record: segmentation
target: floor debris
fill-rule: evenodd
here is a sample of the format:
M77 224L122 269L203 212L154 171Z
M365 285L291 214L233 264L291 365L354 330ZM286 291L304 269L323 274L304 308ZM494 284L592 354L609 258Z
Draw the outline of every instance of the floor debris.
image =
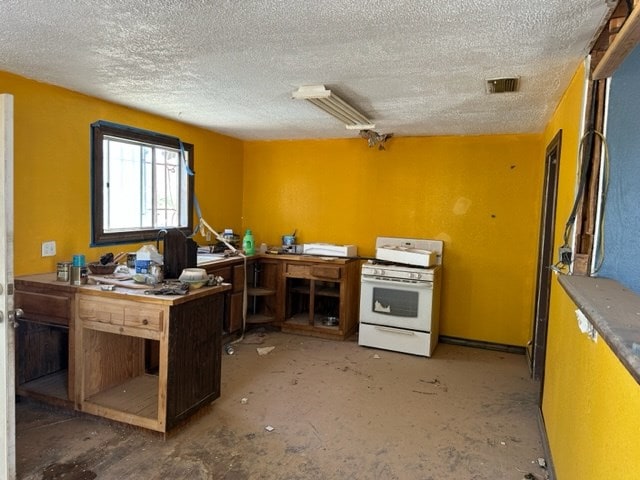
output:
M256 349L258 354L261 355L266 355L275 349L275 347L274 346L270 346L268 347L259 347Z

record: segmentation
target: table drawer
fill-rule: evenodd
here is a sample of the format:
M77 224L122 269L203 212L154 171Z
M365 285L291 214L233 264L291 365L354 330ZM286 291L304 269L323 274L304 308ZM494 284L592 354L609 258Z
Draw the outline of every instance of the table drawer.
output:
M325 279L335 281L339 280L342 276L342 268L338 266L323 265L295 264L286 264L286 275L292 277L298 278L319 279Z
M62 296L16 290L15 293L14 304L16 308L21 308L24 312L24 319L31 320L64 325L68 326L72 300L70 296Z
M130 327L139 328L156 331L162 331L163 327L163 320L164 314L163 310L145 307L126 307L125 310L124 321L124 325Z
M313 277L323 278L328 279L335 280L339 280L341 277L341 269L340 267L320 265L312 265L310 268L310 272Z
M94 298L88 299L80 298L78 302L78 310L77 314L80 319L84 321L88 321L97 322L115 325L124 325L124 307L117 303L111 303L98 300Z
M164 326L164 310L160 307L156 307L135 302L117 301L111 301L93 297L89 298L81 297L78 302L78 316L81 320L153 331L162 331Z

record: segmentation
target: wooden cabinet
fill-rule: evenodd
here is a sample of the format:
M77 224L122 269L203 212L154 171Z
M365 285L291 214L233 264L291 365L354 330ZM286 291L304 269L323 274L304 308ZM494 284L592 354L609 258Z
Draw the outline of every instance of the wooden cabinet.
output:
M76 296L76 345L77 367L75 397L78 410L161 432L165 432L220 395L221 340L224 305L223 293L229 286L204 287L182 296L170 297L151 296L132 291L125 293L100 291L98 287L80 287ZM150 342L156 342L159 353L157 373L150 373L145 367L145 350Z
M18 395L31 397L60 406L72 407L74 395L74 298L75 288L67 283L57 281L54 273L24 276L15 279L15 288L14 305L24 311L24 315L19 319L16 331L16 391Z
M282 281L282 273L281 262L276 258L261 257L259 258L252 258L248 261L247 296L247 324L263 324L267 323L280 322L283 316L283 310L282 306L283 298L281 285Z
M335 339L345 339L355 332L358 322L359 292L359 272L360 262L356 260L338 258L327 259L308 257L291 257L283 260L284 285L286 301L285 316L282 326L282 331Z
M243 309L244 301L243 296L245 285L245 263L243 258L239 257L235 257L230 259L201 266L206 269L208 274L223 278L224 282L232 285L231 291L225 292L223 332L228 334L240 331L243 325Z
M317 257L306 255L264 255L251 256L244 259L236 257L202 265L211 274L218 275L233 286L225 301L225 331L231 333L242 329L243 295L246 276L247 300L247 325L272 324L287 332L343 340L355 332L358 322L360 279L360 260L337 257ZM326 320L330 317L335 319L335 325Z

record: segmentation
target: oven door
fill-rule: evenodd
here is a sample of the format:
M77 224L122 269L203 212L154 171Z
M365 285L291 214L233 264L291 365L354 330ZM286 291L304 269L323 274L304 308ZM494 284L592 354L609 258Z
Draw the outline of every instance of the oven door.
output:
M428 332L431 330L433 287L433 282L421 282L417 283L399 282L391 280L384 280L374 277L363 276L361 283L360 316L361 323L389 326L412 330Z

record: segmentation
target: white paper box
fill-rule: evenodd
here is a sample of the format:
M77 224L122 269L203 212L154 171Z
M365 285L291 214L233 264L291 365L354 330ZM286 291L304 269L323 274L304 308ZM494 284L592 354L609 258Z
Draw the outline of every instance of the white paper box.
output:
M325 243L312 243L303 245L303 254L326 256L353 257L357 256L357 245L337 245Z
M424 267L429 267L436 264L436 253L427 250L392 248L383 248L376 248L376 259L399 263Z

